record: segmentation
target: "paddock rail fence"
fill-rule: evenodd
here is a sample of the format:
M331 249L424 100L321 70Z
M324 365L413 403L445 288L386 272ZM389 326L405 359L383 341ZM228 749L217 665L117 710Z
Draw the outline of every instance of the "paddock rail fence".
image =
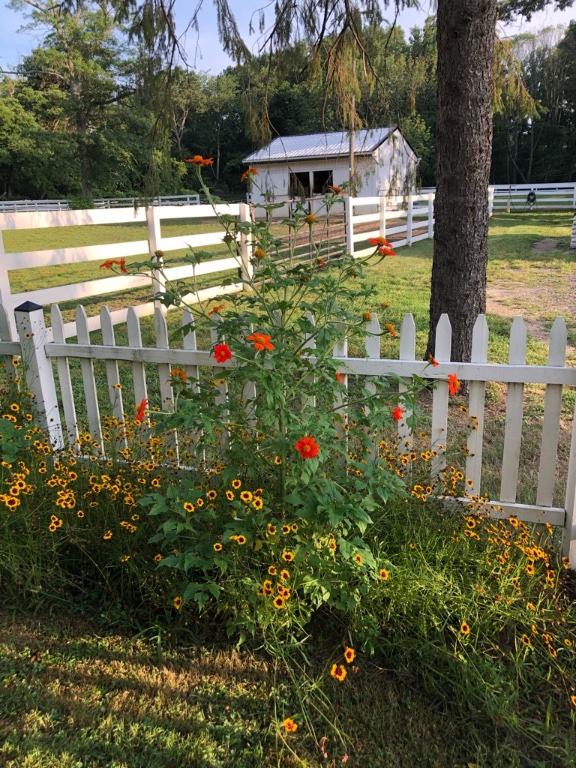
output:
M491 515L498 517L513 515L526 522L545 523L562 528L563 554L569 558L572 568L576 568L576 448L575 411L573 415L563 503L554 505L564 388L576 388L576 368L566 367L567 328L563 318L557 318L550 331L548 365L526 365L527 332L520 316L512 322L508 364L488 363L488 327L484 315L478 317L474 328L471 363L450 361L452 327L446 314L442 316L436 330L436 368L416 358L416 328L412 315L406 314L401 327L398 359L380 359L380 323L375 313L367 324L364 357L350 357L345 340L334 348L334 356L346 387L351 377L385 377L392 373L401 377L400 393L414 375L436 381L430 411L429 448L436 452L430 464L431 477L436 477L446 466L445 448L454 425L449 406L448 373L456 373L459 380L469 382L465 477L469 479L468 497L481 492L486 419L486 387L491 381L506 384L506 411L499 493L493 494ZM146 398L164 410L173 410L174 396L171 384L171 371L174 366L186 372L190 387L198 380L202 367L213 371L217 386L215 396L220 404L227 399L226 383L218 378L218 371L233 366L235 362L217 363L211 350L218 339L213 331L210 349L198 349L195 333L188 330L183 338L183 349L170 348L166 316L158 307L154 314L155 346L143 347L140 320L134 307L127 310L127 345L117 345L110 312L103 306L101 313L102 342L94 344L84 308L79 306L76 313L77 343L67 343L59 306L52 306L52 333L48 333L42 307L28 301L15 309L18 340L13 337L6 310L0 305L0 355L4 355L9 375L14 375L13 360L17 356L23 361L27 388L32 394L37 423L46 431L55 449L77 444L80 412L101 456L107 456L101 412L111 412L121 424L134 419L124 400L137 404ZM542 384L542 420L534 503L519 503L519 484L526 386ZM415 437L406 423L407 414L397 425L399 444L410 450ZM95 365L105 369L106 386L96 384ZM79 365L81 381L73 379L70 364ZM182 324L190 329L191 313L187 309L182 316ZM314 348L309 346L310 362L314 362ZM248 396L257 397L254 386Z

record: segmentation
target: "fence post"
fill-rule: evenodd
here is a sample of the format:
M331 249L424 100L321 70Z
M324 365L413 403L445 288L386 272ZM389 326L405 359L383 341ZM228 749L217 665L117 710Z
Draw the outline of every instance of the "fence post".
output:
M434 193L430 192L428 195L428 238L432 239L434 235Z
M157 264L157 268L151 270L152 287L154 296L160 293L164 293L166 289L166 283L164 275L162 272L163 264L163 256L161 250L161 230L159 208L149 204L146 210L148 233L149 252L151 261ZM156 300L154 305L161 308L164 313L167 313L167 308Z
M16 333L16 327L13 315L13 304L8 270L6 267L5 252L2 232L0 229L0 302L6 311L12 333L14 336Z
M17 329L21 346L27 389L32 395L32 408L38 421L38 425L46 432L53 448L64 449L64 444L55 384L51 361L46 354L45 348L48 341L48 333L45 325L42 307L28 300L14 309Z
M386 236L386 194L385 190L380 190L379 195L380 199L379 212L379 236L383 238L387 237Z
M489 187L488 192L488 209L489 216L490 218L493 214L494 204L494 189L493 187Z
M241 276L241 279L245 282L251 282L253 277L252 252L252 238L250 234L241 234L240 239ZM240 221L243 222L251 223L251 219L250 206L244 203L239 204ZM244 291L248 286L244 285Z
M345 204L345 212L346 248L350 256L354 257L353 223L353 203L354 199L350 195L344 198Z
M407 228L406 237L408 246L412 246L413 234L412 230L413 226L413 196L409 194L407 200L408 200L407 209Z

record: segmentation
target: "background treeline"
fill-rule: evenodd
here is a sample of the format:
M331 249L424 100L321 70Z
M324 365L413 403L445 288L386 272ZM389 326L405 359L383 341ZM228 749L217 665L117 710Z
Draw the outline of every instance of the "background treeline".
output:
M78 4L73 13L41 0L32 7L24 0L17 0L32 26L43 31L43 41L14 72L0 78L0 198L70 198L80 204L98 196L179 194L195 190L183 159L197 153L214 158L211 185L220 194L240 192L241 158L275 136L346 129L323 70L313 70L303 45L275 57L262 57L214 76L181 68L168 70L163 60L152 60L144 48L131 43L106 2ZM524 34L500 45L495 63L496 77L492 181L498 183L559 181L576 179L576 21L568 29L549 28L535 34ZM436 102L436 47L434 22L430 18L422 29L414 28L407 39L401 28L366 28L365 39L373 72L355 96L355 106L364 126L399 125L421 160L419 181L423 186L434 185L434 142Z

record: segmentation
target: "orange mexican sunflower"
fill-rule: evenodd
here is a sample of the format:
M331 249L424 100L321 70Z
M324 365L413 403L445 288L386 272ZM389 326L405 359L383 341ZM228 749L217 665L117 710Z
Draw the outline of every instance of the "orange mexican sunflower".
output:
M390 323L386 323L385 326L389 333L393 338L396 338L398 334L397 333L394 324Z
M337 195L339 194L343 194L344 191L342 187L335 185L327 187L332 193Z
M227 344L222 343L216 345L214 349L214 357L218 363L223 363L232 358L232 353L230 349Z
M341 384L345 382L345 378L344 374L337 372L336 371L335 377L337 381L337 382Z
M392 415L394 419L394 420L399 421L403 418L402 417L404 409L399 405L392 411Z
M217 304L219 305L215 305L209 310L208 311L208 315L213 316L211 315L218 314L219 314L222 309L224 308L224 304Z
M449 393L451 395L456 395L459 390L460 386L460 382L457 377L457 373L453 373L448 375Z
M114 265L118 265L120 267L120 271L126 275L127 271L125 263L125 259L116 259L114 260L108 260L101 264L99 268L111 269Z
M347 675L347 671L344 665L334 664L333 663L330 673L331 676L340 682L343 682Z
M391 248L392 244L388 241L387 241L385 237L380 236L375 238L368 238L368 242L373 245L376 245L382 247L386 247Z
M139 405L137 409L137 414L136 412L135 420L137 423L141 423L143 421L146 409L148 405L148 398L143 398Z
M319 452L319 446L314 437L306 436L304 438L300 438L293 448L298 451L303 459L315 458Z
M437 367L439 364L432 354L429 354L428 359L429 364L433 366L433 367Z
M247 341L254 341L254 349L258 351L268 350L270 351L275 348L271 341L271 336L259 333L255 333L251 335L246 337Z
M312 214L309 214L304 217L304 221L308 223L310 226L315 223L317 222L317 218Z
M250 179L254 176L258 175L258 170L250 166L247 170L242 173L240 179L241 181L245 181L246 179Z
M202 158L204 157L200 155L196 155L191 158L184 159L184 162L195 165L199 166L212 165L214 161L212 159L208 159Z

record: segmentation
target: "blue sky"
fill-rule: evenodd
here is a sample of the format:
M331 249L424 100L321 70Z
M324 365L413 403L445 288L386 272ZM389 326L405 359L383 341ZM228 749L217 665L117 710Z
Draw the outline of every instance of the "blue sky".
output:
M216 74L232 62L222 52L216 29L216 13L211 0L204 0L200 16L200 34L198 35L192 30L188 32L185 43L190 65L200 70ZM40 40L37 32L21 30L26 21L23 13L4 6L0 12L0 69L10 69L20 62ZM571 19L576 19L576 7L562 12L545 11L535 15L530 23L525 22L500 28L499 33L508 35L527 30L534 31L546 26L560 24L567 25ZM258 9L267 4L270 0L232 0L231 5L236 14L240 29L244 33L248 47L257 52L257 35L250 36L248 32L251 15ZM430 0L422 0L420 11L414 10L404 11L398 21L407 33L414 26L422 26L427 16L432 12ZM191 6L195 7L196 3L189 0L177 0L176 8L177 22L181 29L185 28ZM253 24L257 27L256 17ZM266 14L271 16L272 10Z

